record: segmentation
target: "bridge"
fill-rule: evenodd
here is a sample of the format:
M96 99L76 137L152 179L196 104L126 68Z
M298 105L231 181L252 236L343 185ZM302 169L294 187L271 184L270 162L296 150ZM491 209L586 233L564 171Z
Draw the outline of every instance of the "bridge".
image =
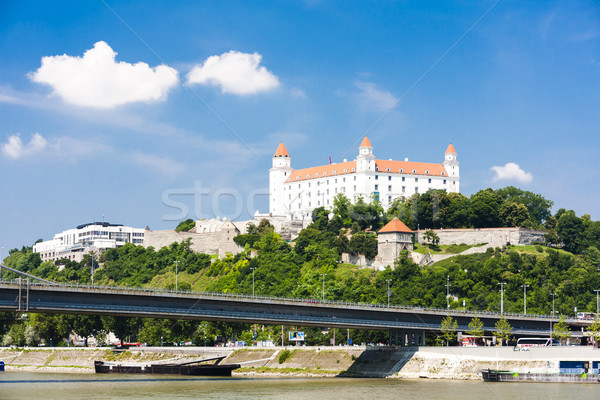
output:
M485 331L495 332L495 324L502 316L498 313L439 309L393 305L355 303L340 301L320 301L312 299L295 299L215 293L204 293L120 287L107 287L37 283L19 278L15 281L0 281L0 311L123 316L237 322L277 325L380 330L386 330L397 335L412 335L416 343L423 343L425 332L441 331L441 320L450 314L458 323L458 331L467 331L469 322L475 315L483 321ZM513 328L512 333L517 336L549 336L551 323L559 322L557 317L503 313ZM577 332L590 323L571 319L567 321Z

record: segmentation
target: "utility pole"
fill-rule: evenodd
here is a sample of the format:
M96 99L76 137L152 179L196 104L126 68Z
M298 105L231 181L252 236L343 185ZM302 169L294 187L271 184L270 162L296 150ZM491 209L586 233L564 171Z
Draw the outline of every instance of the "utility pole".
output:
M445 285L447 289L447 308L450 309L449 294L449 287L452 285L449 282L449 275L447 275L447 284Z
M529 285L524 284L520 286L524 288L524 315L526 315L526 297L527 287L531 286Z
M552 297L552 313L550 321L550 339L552 339L553 335L553 320L555 312L555 292L551 293Z
M497 284L500 285L501 289L501 315L503 315L503 301L504 285L506 285L506 282L501 282Z
M322 301L324 301L324 290L325 276L328 274L319 274L323 277L322 290Z
M390 297L391 293L390 286L391 279L388 279L386 280L387 284L387 305L389 309L390 303Z
M599 317L600 311L600 306L599 297L600 289L596 290L593 291L596 292L597 300L597 310L595 319Z
M255 294L255 280L254 275L256 267L251 267L252 271L252 295L254 298Z
M94 286L94 263L94 256L93 252L90 252L91 262L91 282L93 288Z

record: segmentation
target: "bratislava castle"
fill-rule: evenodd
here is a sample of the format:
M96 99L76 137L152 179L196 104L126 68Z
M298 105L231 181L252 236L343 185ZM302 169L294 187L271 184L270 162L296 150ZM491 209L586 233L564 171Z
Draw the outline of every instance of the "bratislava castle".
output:
M383 160L376 159L369 139L365 137L360 145L358 154L355 160L301 169L292 169L291 158L283 143L279 145L273 157L272 167L270 171L270 214L274 216L284 216L295 219L306 219L311 217L312 210L319 207L332 209L334 197L340 192L354 203L361 197L366 201L377 199L386 210L396 198L408 197L416 193L424 193L431 189L441 189L450 192L459 192L459 164L456 151L451 143L446 149L444 162L440 164L407 161Z

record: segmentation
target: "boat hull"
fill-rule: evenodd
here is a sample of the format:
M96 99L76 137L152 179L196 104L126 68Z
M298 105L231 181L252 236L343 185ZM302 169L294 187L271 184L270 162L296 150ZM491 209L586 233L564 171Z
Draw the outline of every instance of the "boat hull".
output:
M600 383L600 375L598 374L557 373L519 373L515 372L486 369L487 370L481 370L482 377L485 382L543 382L566 383Z
M205 365L189 365L167 364L155 364L143 366L139 365L140 366L123 365L106 363L102 361L95 361L95 373L102 373L131 374L150 374L173 375L211 376L231 376L233 370L239 368L240 364Z

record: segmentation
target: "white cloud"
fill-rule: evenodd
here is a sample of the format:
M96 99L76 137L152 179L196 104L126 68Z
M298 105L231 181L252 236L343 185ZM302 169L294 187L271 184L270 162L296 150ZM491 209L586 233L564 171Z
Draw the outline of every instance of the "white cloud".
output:
M161 65L154 68L149 67L146 63L140 62L133 64L115 61L116 54L107 43L101 41L94 44L93 48L85 52L83 57L73 57L68 55L43 57L41 67L29 76L33 81L51 86L54 92L67 102L79 106L99 108L109 108L133 102L148 101L157 101L165 99L169 90L177 85L178 79L176 70L165 65Z
M532 182L533 178L532 174L521 169L519 165L515 163L510 162L502 166L494 166L489 169L497 174L493 177L493 181L506 180L515 180L522 183L527 183Z
M137 164L142 166L151 168L168 177L173 177L186 171L186 166L182 163L177 162L165 157L161 157L149 154L136 152L131 154L131 159Z
M30 141L27 145L24 145L19 135L13 135L9 136L7 143L4 144L2 148L2 152L7 158L16 159L35 154L40 152L48 146L48 142L43 136L38 133L34 133Z
M356 87L360 90L359 95L359 102L362 108L367 110L381 112L387 111L395 106L398 100L392 93L378 89L374 83L357 81L359 82L355 82Z
M234 51L230 51L219 56L212 56L207 59L202 66L198 65L193 68L187 76L188 84L196 84L220 86L222 93L229 93L237 95L248 95L271 90L278 87L280 83L277 77L260 64L262 57L259 53L250 54Z

